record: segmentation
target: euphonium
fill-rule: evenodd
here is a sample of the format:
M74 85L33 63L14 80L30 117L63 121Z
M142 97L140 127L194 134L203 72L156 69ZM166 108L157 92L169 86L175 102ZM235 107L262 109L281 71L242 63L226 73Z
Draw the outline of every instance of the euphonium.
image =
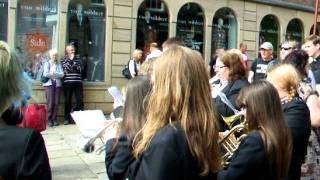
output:
M223 118L226 123L231 129L231 130L226 132L228 133L222 137L219 142L220 146L222 149L222 153L223 153L222 157L223 161L223 165L226 166L228 165L231 158L239 146L241 142L246 136L247 126L246 121L241 114L237 114L227 118ZM232 127L232 124L239 119L240 119L240 124L236 125L237 126Z

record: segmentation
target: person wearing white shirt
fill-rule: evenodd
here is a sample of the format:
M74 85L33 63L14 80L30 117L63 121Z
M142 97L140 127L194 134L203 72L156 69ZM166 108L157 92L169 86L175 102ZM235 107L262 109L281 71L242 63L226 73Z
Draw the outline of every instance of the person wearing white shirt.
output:
M132 55L132 59L129 62L129 69L131 77L132 78L138 75L138 72L140 68L142 57L142 53L143 53L140 49L136 49L136 51L135 49Z
M43 76L50 78L47 82L43 83L43 85L45 89L45 94L47 103L48 117L48 123L49 127L56 126L60 125L57 121L57 117L59 102L61 88L62 84L61 80L64 75L64 73L60 62L58 61L57 56L57 50L53 49L52 48L49 52L50 60L46 61L44 64L44 69Z
M150 44L150 54L146 57L146 61L152 60L158 57L162 54L162 51L160 51L157 43L154 42Z

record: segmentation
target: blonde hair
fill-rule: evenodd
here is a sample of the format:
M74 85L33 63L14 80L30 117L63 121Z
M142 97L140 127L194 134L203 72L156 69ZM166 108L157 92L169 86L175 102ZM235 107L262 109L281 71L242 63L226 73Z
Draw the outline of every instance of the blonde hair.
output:
M133 59L136 59L134 60L138 59L139 54L142 54L143 53L142 50L138 49L136 49L134 50L132 55Z
M273 68L267 75L269 80L270 78L272 82L272 83L278 85L280 88L288 93L288 99L290 102L297 93L297 91L301 77L295 67L290 64L281 64Z
M14 51L10 49L9 45L5 42L4 41L0 41L0 94L0 114L4 112L13 102L18 100L22 97L21 96L22 91L28 92L30 90L22 74L22 66L19 61L18 57Z
M145 61L140 67L138 74L141 75L152 75L153 69L153 65L156 60L151 60L153 61Z
M199 53L186 47L178 46L174 46L166 51L154 62L153 81L153 90L151 93L147 111L147 121L141 132L136 136L134 154L136 157L147 149L152 139L159 130L165 126L174 122L180 123L186 137L190 151L197 161L201 169L201 175L205 175L211 172L216 172L220 167L220 160L218 144L218 138L217 117L213 109L210 94L210 86L208 81L208 77L203 59Z

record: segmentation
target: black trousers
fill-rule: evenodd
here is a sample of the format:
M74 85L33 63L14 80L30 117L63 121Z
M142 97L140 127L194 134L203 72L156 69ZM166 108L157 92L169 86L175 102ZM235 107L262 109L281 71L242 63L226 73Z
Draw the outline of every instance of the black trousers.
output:
M64 83L64 87L65 105L65 120L70 122L72 119L70 114L71 110L76 111L83 110L84 106L83 101L83 86L82 82L78 82L80 83ZM76 101L75 107L72 107L72 95L75 94L75 103Z

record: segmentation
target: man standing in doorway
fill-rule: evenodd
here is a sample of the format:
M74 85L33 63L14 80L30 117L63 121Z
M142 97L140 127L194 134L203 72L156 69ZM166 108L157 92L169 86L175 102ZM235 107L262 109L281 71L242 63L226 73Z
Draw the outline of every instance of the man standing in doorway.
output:
M83 104L83 88L81 74L82 69L81 68L81 60L79 55L75 55L75 47L72 45L67 45L66 50L66 54L65 56L62 60L62 65L65 76L64 77L64 84L65 106L65 117L64 123L65 125L70 124L74 124L74 122L71 117L70 113L72 109L75 111L83 110L84 105ZM75 108L72 108L72 97L72 96L74 92L76 100L76 104Z
M266 78L266 75L269 63L274 60L273 57L273 45L269 42L265 42L260 46L260 50L261 58L258 58L252 63L251 68L249 74L248 81L251 82Z

